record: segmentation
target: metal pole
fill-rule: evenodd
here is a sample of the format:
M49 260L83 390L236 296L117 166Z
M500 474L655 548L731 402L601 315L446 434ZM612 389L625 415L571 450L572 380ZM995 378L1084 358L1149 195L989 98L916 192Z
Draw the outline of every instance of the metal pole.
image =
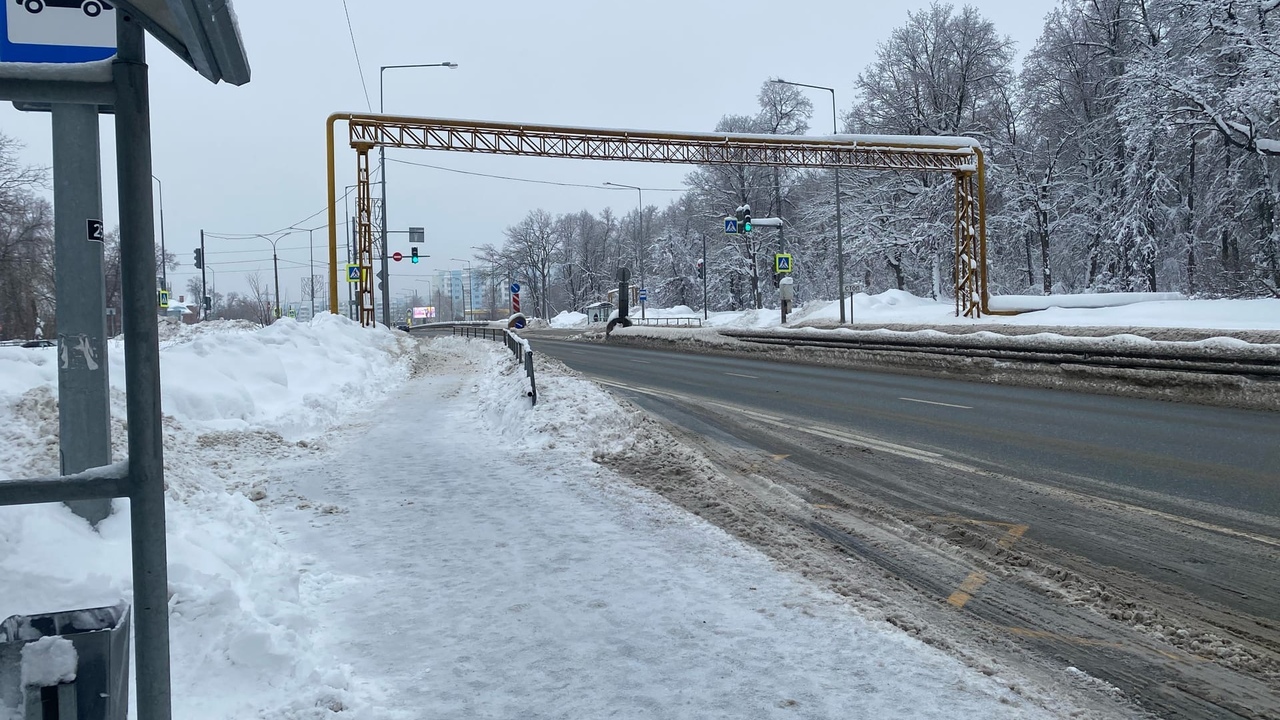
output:
M382 205L381 218L381 261L383 318L384 325L390 327L390 279L388 261L388 227L386 166L385 157L385 146L379 146L379 161L381 168L381 201ZM383 79L386 67L381 67L379 77L379 96L380 100L379 113L384 114L384 100Z
M707 259L706 234L702 232L702 255L703 263L702 267L703 293L704 319L709 319L708 308L708 281L709 269Z
M640 280L640 291L646 294L643 246L643 224L644 216L642 190L637 186L639 208L639 212L637 226L637 256L639 268ZM640 302L642 319L645 319L645 311L647 302Z
M59 440L61 475L69 475L111 463L111 435L105 313L104 243L89 238L87 220L102 221L98 109L92 105L52 104L54 200L56 313L60 359L58 366ZM111 499L94 499L68 502L67 507L94 526L111 514Z
M163 289L170 289L167 280L167 253L165 247L165 234L163 212L163 185L159 178L152 175L152 179L156 181L159 191L158 199L159 201L160 225L161 255L161 273Z
M838 295L840 299L840 323L843 324L847 321L844 303L844 264L842 226L840 170L838 166L834 171L836 204L837 256L838 286ZM833 134L838 134L838 122L835 89L830 89L832 97L833 115Z
M273 249L273 265L276 307L275 320L282 317L278 272L277 240L271 241Z
M208 265L207 255L205 253L205 239L204 230L201 228L200 237L200 242L202 263L201 272L202 287L201 308L201 316L203 320L207 320L209 312L211 308L211 298L206 305L206 298L209 298L206 277L206 269Z
M151 153L148 78L143 27L117 10L117 54L111 66L116 95L115 118L121 254L123 286L125 370L126 376L132 550L133 608L136 627L135 643L137 720L171 720L166 528L155 255L155 233L151 192Z
M309 246L310 258L308 284L310 297L310 309L311 317L314 318L315 309L314 296L315 292L314 269L314 258L313 235L314 229L309 229Z

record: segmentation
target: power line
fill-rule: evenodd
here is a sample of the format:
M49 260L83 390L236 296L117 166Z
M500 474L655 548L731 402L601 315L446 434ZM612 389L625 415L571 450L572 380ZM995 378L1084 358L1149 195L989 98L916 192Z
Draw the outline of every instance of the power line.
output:
M526 183L603 190L609 191L617 188L598 185L571 183L531 179L468 171L429 164L410 161L393 158L388 158L388 161L412 166L421 167L466 175ZM646 192L675 192L680 193L687 192L688 188L673 189L669 188L641 188Z
M364 75L352 24L349 11L347 4L347 0L343 0L343 5L356 62L369 112L373 112L367 84Z

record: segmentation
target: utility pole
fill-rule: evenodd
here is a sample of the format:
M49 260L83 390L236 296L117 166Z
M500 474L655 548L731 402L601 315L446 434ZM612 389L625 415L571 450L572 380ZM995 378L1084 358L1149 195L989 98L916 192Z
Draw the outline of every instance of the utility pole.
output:
M709 270L707 262L707 242L706 233L702 233L702 273L704 320L709 319L708 302L708 278Z

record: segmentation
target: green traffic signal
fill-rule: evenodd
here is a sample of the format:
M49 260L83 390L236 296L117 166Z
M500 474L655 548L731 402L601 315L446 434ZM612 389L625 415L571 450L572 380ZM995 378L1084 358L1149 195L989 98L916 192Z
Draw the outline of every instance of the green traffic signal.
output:
M743 232L752 232L753 227L751 222L744 222L743 227Z
M411 262L415 264L419 263L419 253L417 247L412 248L412 253Z

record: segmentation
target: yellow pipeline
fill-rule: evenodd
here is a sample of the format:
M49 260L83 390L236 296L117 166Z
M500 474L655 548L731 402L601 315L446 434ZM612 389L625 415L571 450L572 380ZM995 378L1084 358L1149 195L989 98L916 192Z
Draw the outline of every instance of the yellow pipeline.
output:
M339 313L338 304L337 264L336 193L335 150L334 145L334 128L337 121L347 115L336 113L329 116L326 129L327 153L328 213L329 245L329 276L330 312L335 315Z

